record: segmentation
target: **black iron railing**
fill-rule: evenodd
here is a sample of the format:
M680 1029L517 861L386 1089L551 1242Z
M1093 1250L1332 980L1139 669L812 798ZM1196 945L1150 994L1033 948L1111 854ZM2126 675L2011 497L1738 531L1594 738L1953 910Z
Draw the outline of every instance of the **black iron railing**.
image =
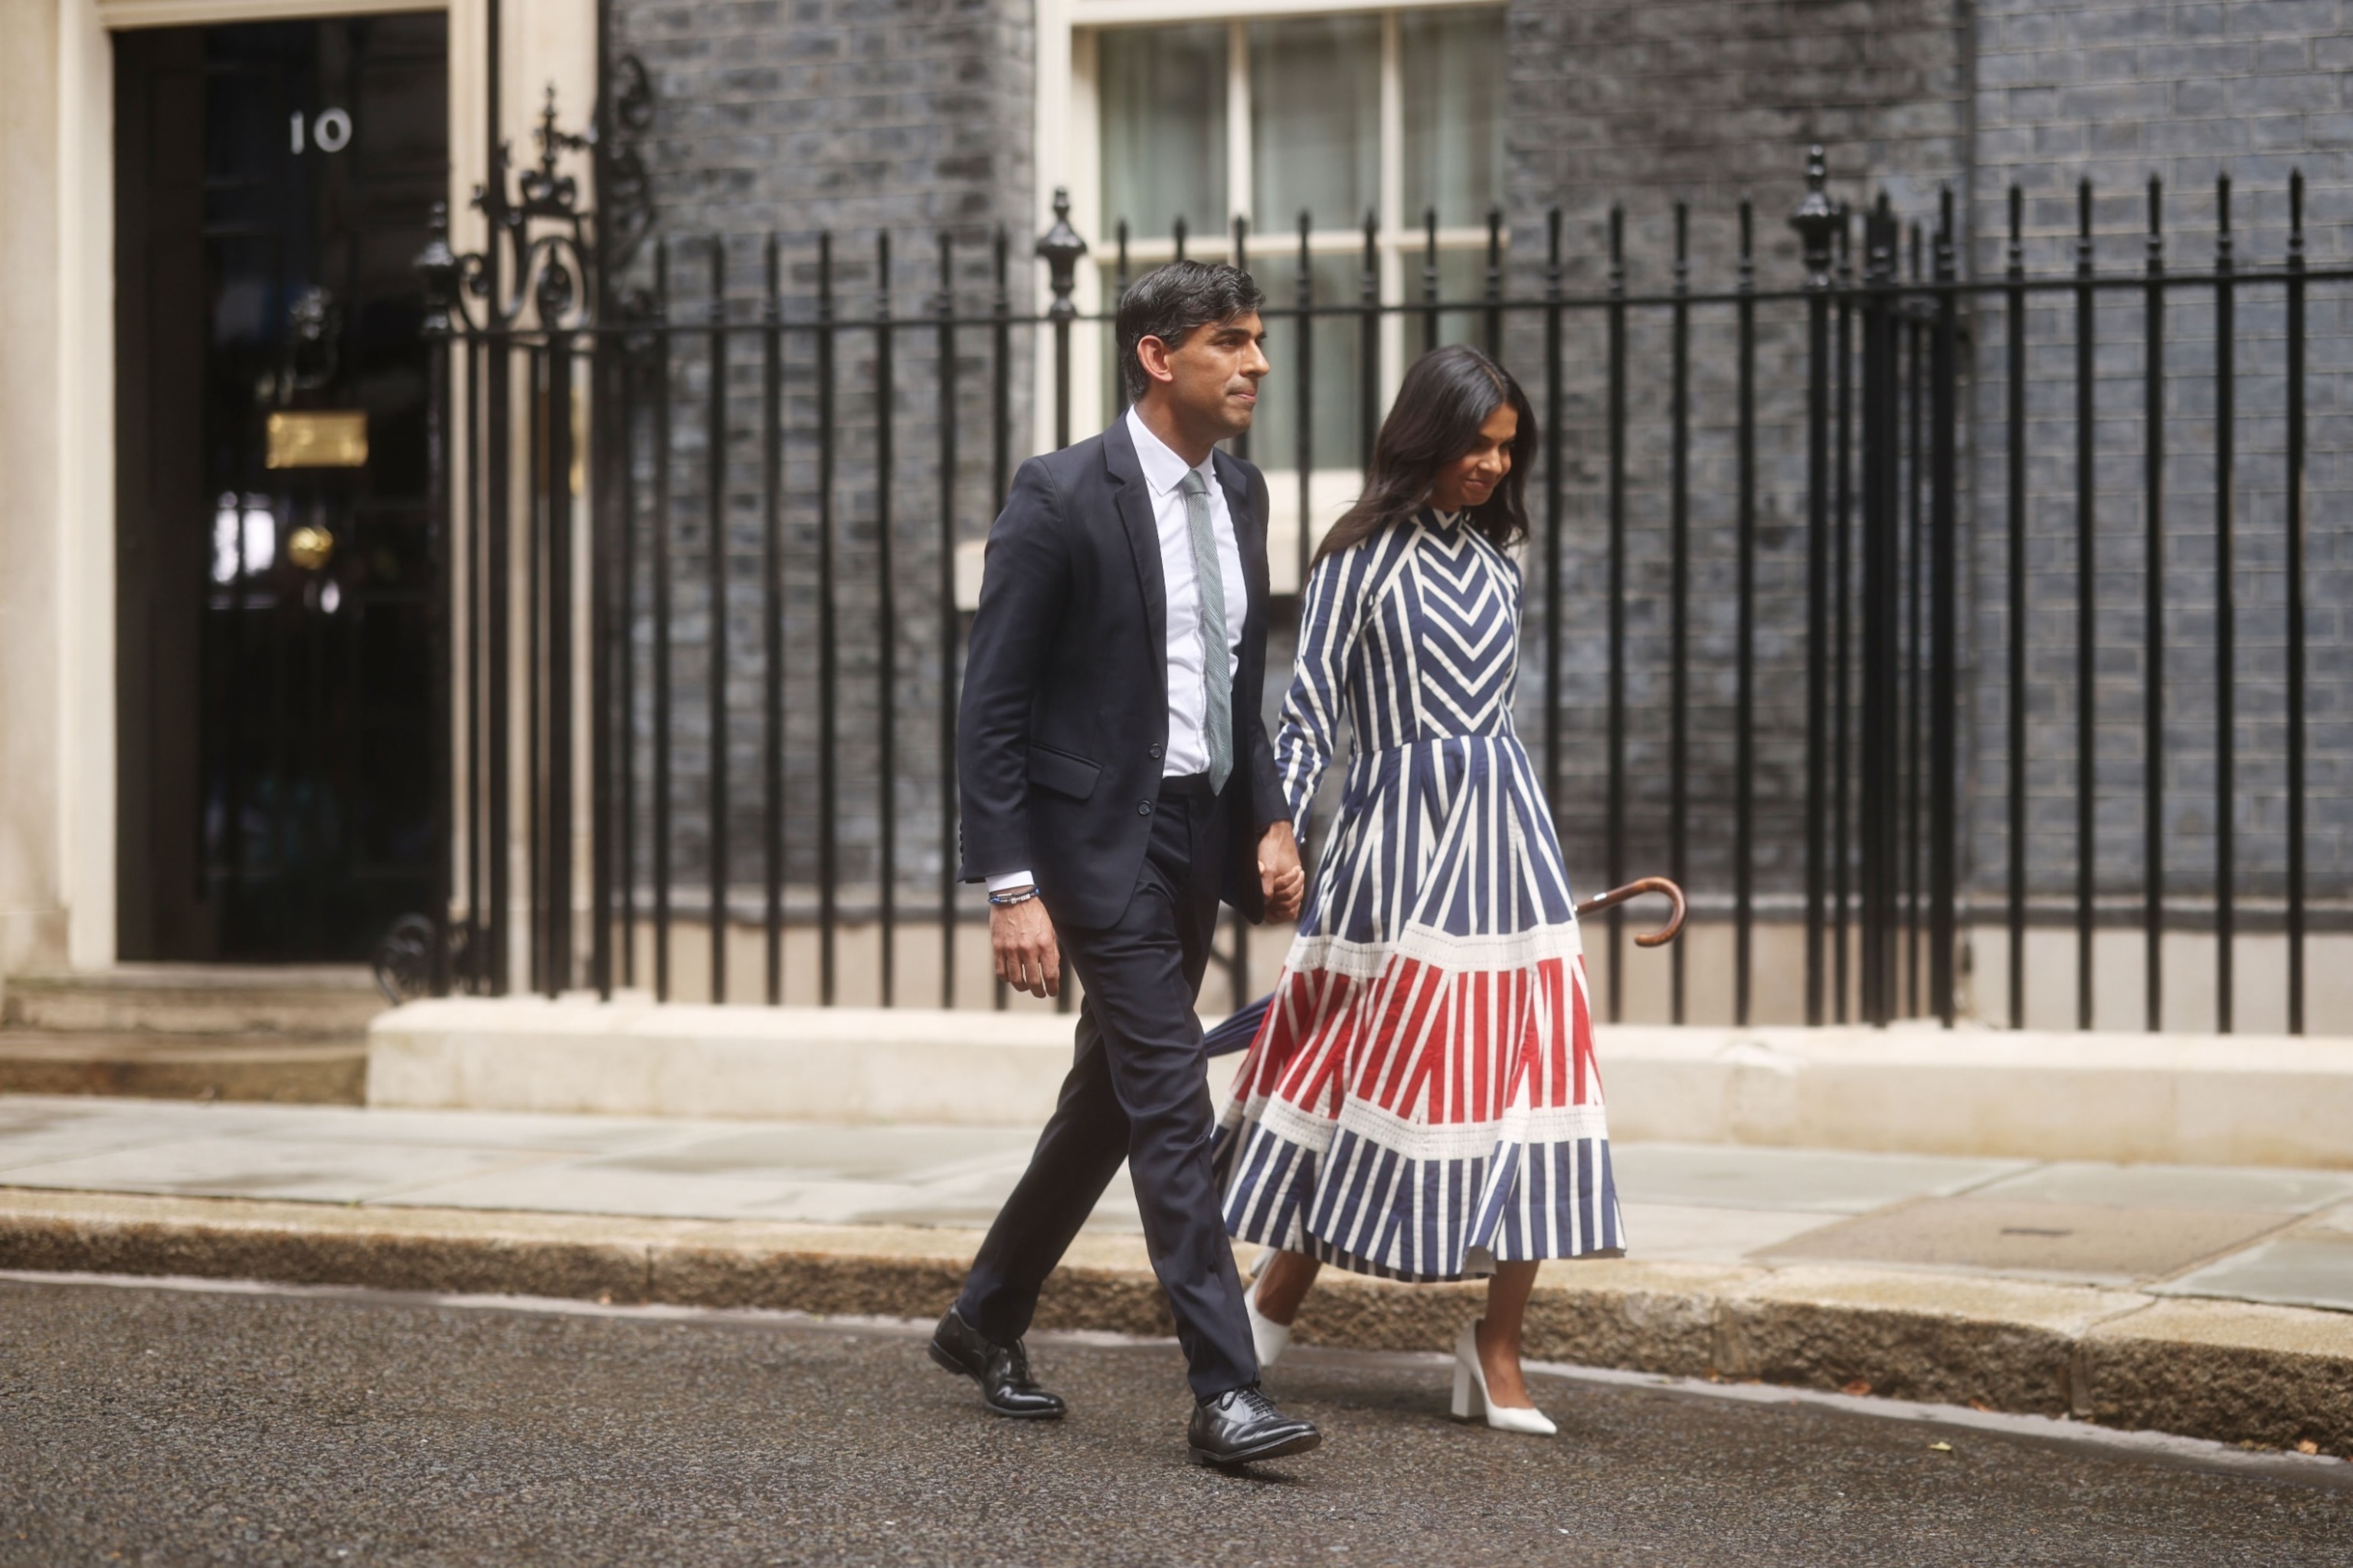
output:
M2142 268L2100 272L2086 186L2070 271L2030 274L2023 197L2013 191L2000 275L1968 278L1951 196L1908 235L1883 196L1857 219L1834 199L1816 150L1787 284L1767 287L1751 206L1733 214L1725 285L1696 287L1690 212L1664 215L1661 287L1632 284L1625 216L1609 214L1599 290L1572 291L1564 214L1489 226L1479 295L1441 299L1434 217L1415 298L1384 294L1381 224L1368 216L1355 297L1319 292L1308 217L1279 246L1237 225L1226 249L1257 272L1293 424L1286 450L1250 452L1289 493L1291 584L1303 579L1319 517L1318 398L1350 398L1360 461L1408 348L1466 332L1519 371L1540 408L1522 705L1577 872L1613 882L1663 868L1731 929L1731 1012L1752 1018L1764 928L1794 939L1807 1022L1956 1016L1969 928L2000 936L2007 995L1978 1001L1997 1021L2026 1022L2030 935L2052 921L2073 927L2077 1023L2091 1026L2094 929L2128 913L2144 925L2148 1026L2161 1024L2164 933L2211 924L2221 1027L2233 1021L2232 942L2251 874L2287 939L2287 1027L2301 1031L2313 887L2339 909L2353 865L2310 862L2306 589L2306 293L2353 273L2306 264L2299 176L2281 265L2241 265L2224 184L2209 268L2168 269L2154 185ZM1064 220L1036 244L1049 305L1004 235L937 234L913 257L881 235L852 259L831 238L663 241L631 273L553 205L498 213L507 261L429 256L437 354L437 503L456 572L440 647L453 692L448 982L473 990L681 989L679 924L698 923L702 995L784 999L795 932L812 935L816 1001L840 997L847 927L875 934L880 1001L954 1003L982 960L958 945L982 911L955 878L955 696L972 559L1033 418L1061 444L1113 411L1116 388L1073 364L1107 319L1081 306L1085 246ZM2276 676L2237 640L2239 512L2259 500L2282 547ZM2285 723L2267 758L2284 816L2251 871L2237 828L2248 691ZM2168 879L2195 828L2174 818L2187 705L2212 721L2208 875ZM2140 715L2139 848L2119 862L2099 812L2127 795L2098 772L2120 703ZM2179 577L2184 473L2212 509L2210 600L2185 609ZM2241 461L2234 392L2256 377L2279 393L2268 480ZM2140 689L2100 662L2127 637L2099 581L2141 573ZM2140 470L2140 555L2110 567L2114 464ZM2168 674L2167 628L2211 618L2212 662L2202 686ZM938 958L922 995L902 984L902 929L919 920ZM1626 1006L1625 932L1614 914L1600 930L1610 1016ZM2124 297L2141 306L2127 364L2103 337ZM2193 303L2210 366L2166 356ZM2100 393L2138 375L2137 434ZM1665 1012L1683 1021L1689 981L1677 947ZM1103 297L1131 276L1123 224ZM1354 384L1332 372L1333 344L1353 343ZM735 947L757 955L759 983L730 973ZM2070 510L2073 536L2042 524L2044 503ZM1250 982L1239 940L1228 959L1238 998ZM1514 257L1514 232L1542 237L1540 258ZM526 244L534 221L575 238ZM2233 312L2260 295L2261 332Z

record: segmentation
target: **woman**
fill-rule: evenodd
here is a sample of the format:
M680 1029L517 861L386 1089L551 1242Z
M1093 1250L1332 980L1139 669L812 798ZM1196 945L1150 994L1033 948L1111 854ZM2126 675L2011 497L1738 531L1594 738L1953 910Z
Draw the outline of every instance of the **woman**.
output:
M1324 540L1307 585L1297 666L1275 750L1300 837L1344 718L1353 734L1353 758L1299 934L1220 1123L1218 1160L1230 1232L1277 1250L1247 1298L1262 1364L1278 1357L1300 1303L1322 1264L1411 1282L1489 1277L1486 1314L1458 1339L1453 1412L1504 1429L1549 1435L1556 1429L1532 1405L1519 1363L1522 1318L1542 1259L1619 1255L1622 1243L1570 888L1543 791L1512 724L1522 577L1509 551L1527 535L1522 466L1535 434L1526 397L1505 372L1476 349L1451 345L1412 365L1378 436L1365 495Z

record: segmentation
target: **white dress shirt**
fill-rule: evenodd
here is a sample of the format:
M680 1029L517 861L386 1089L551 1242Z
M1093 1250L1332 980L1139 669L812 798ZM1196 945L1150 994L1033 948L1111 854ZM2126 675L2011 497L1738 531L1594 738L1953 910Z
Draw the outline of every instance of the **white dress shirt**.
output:
M1202 631L1199 588L1185 499L1180 487L1188 464L1150 430L1133 407L1123 417L1138 457L1152 506L1159 544L1166 608L1168 716L1162 776L1174 778L1208 770L1207 660ZM1248 589L1226 492L1214 472L1212 458L1197 465L1207 482L1209 520L1223 582L1227 643L1224 676L1229 683L1237 675L1243 627L1249 609ZM1027 869L987 877L989 892L1030 885L1034 877ZM1242 715L1257 696L1236 691L1232 703L1235 734L1229 741L1238 757Z

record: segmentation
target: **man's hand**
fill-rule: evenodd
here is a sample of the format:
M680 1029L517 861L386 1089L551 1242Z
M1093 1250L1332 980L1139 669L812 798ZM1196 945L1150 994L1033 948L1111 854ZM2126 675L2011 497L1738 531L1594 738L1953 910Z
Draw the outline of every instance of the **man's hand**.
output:
M1060 987L1060 953L1054 929L1041 899L1032 898L1014 905L991 906L990 932L997 975L1016 990L1042 998L1057 997Z
M1303 900L1304 876L1292 824L1281 821L1267 828L1258 847L1257 861L1265 904L1265 917L1270 921L1288 922L1297 919Z

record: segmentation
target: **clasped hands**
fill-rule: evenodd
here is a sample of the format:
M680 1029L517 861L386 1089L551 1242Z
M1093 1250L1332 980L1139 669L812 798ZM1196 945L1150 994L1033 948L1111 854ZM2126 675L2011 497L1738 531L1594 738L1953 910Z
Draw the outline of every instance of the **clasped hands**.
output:
M1033 898L1019 903L991 906L990 928L996 974L1012 988L1043 999L1060 995L1060 955L1053 927L1041 899ZM1303 900L1304 876L1293 828L1287 821L1268 826L1258 845L1257 863L1268 921L1296 920Z

